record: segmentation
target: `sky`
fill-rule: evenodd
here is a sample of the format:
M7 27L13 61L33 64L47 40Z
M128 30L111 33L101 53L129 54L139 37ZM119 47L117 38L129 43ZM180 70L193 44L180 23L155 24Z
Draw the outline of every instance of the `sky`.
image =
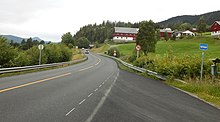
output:
M69 32L73 35L83 26L96 23L99 24L108 20L112 21L133 22L140 22L144 20L153 20L154 22L158 22L163 21L172 17L183 15L197 15L219 10L220 10L219 6L220 2L219 0L206 1L196 0L132 0L0 0L0 35L13 35L25 38L34 37L39 37L44 40L47 41L57 42L61 41L61 36L65 33Z

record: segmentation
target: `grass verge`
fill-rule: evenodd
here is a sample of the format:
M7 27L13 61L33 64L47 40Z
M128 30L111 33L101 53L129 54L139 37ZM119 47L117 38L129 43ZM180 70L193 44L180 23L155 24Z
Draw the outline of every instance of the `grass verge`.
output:
M205 83L191 82L187 84L186 84L179 82L170 81L166 81L167 84L178 88L191 93L206 101L211 103L215 105L219 108L220 108L220 83L217 82L213 83Z

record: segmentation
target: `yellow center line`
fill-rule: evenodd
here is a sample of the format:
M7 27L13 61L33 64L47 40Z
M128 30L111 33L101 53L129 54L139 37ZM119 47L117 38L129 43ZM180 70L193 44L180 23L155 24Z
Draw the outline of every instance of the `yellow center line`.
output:
M28 83L16 86L7 88L5 89L0 90L0 93L6 92L12 90L20 88L27 86L28 86L39 83L54 79L66 76L71 74L73 73L67 73L65 74L64 74L56 76L53 77L40 80ZM99 60L94 66L90 66L86 68L79 70L79 72L89 69L97 65L101 62L101 59L99 59Z
M20 88L31 85L43 82L54 79L66 76L71 74L72 73L67 73L65 74L64 74L56 76L49 78L44 79L33 82L20 85L8 88L0 90L0 94L1 93L12 90Z

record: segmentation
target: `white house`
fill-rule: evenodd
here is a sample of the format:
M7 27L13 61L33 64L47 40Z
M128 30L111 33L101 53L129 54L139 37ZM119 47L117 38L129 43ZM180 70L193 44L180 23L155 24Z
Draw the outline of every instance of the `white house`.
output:
M195 36L195 33L192 32L188 30L187 30L183 32L182 31L182 35L189 36Z
M139 29L138 28L134 28L120 27L115 27L115 33L113 35L113 41L116 42L134 42L136 41L136 37Z

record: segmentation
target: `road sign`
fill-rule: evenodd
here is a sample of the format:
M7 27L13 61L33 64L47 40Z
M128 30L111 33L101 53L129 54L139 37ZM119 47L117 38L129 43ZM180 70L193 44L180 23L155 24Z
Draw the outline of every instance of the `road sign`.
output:
M39 47L38 48L40 52L39 55L39 65L41 65L41 54L42 56L41 52L43 49L45 47L41 44L37 46Z
M38 44L38 49L41 50L43 50L44 47L41 43L39 46Z
M114 50L114 52L113 56L114 56L118 55L116 54L116 50Z
M208 44L200 44L200 50L208 50Z
M136 45L136 50L139 51L141 50L141 46L140 45Z

